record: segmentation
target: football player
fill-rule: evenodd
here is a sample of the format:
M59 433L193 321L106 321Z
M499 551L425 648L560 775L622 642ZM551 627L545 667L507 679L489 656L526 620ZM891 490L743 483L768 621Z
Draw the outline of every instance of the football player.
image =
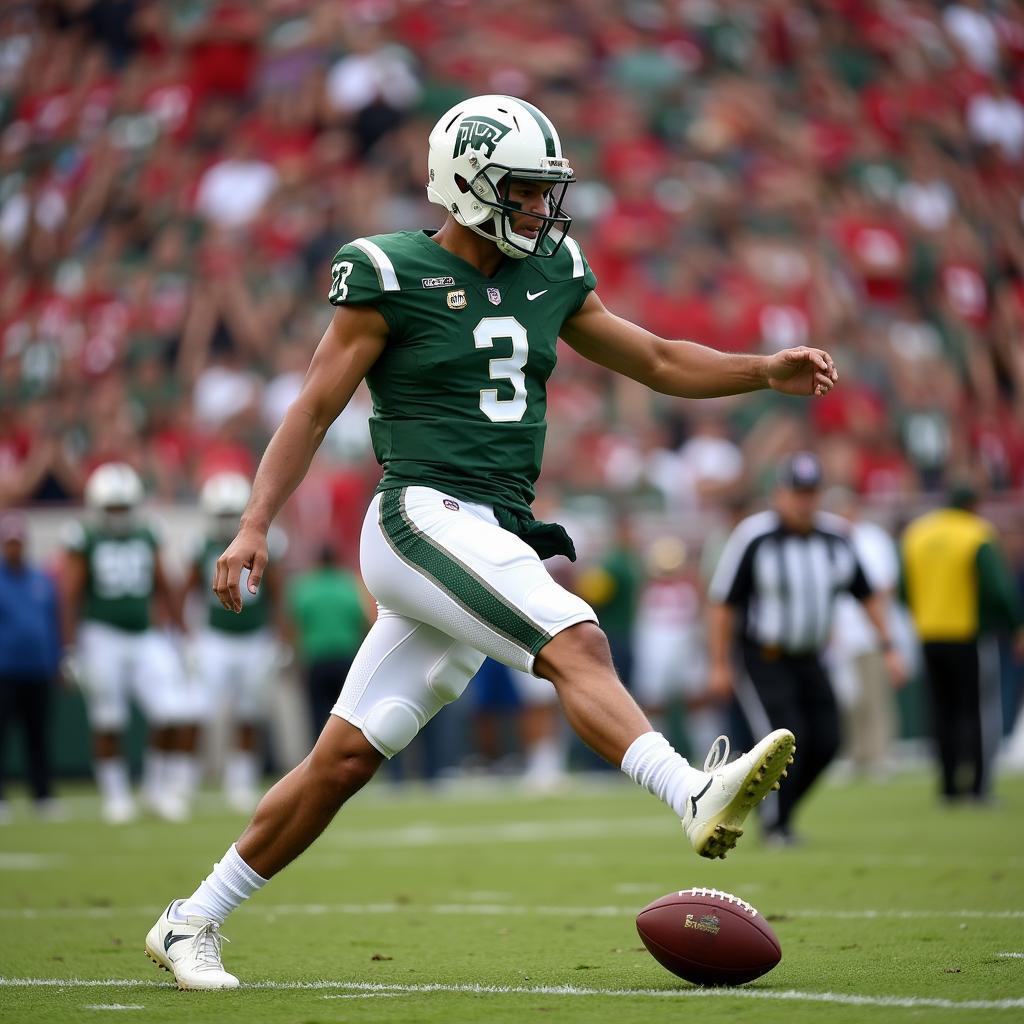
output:
M137 513L144 494L141 480L131 465L111 462L99 466L88 478L84 492L89 519L69 524L65 537L66 553L62 583L66 645L85 699L93 737L94 765L105 821L124 824L137 814L119 739L128 722L130 701L133 697L150 728L143 783L143 799L156 814L178 822L187 815L180 779L185 771L179 745L180 726L195 716L189 703L181 659L168 634L154 625L154 609L162 624L181 629L180 598L168 581L155 532Z
M256 594L243 588L243 607L238 615L224 608L212 590L217 558L233 537L250 496L251 488L248 478L236 472L223 472L212 475L203 485L198 499L206 520L206 533L193 561L186 582L186 592L201 592L205 603L203 627L194 644L194 667L203 695L206 719L225 709L235 729L235 739L224 765L224 790L227 803L234 810L249 813L255 808L259 770L258 730L266 715L269 687L281 656L273 625L279 621L281 592L278 572L270 565ZM272 532L276 558L284 552L276 530Z
M303 477L328 428L365 378L374 400L370 435L384 474L366 516L361 537L361 573L381 608L311 755L265 795L246 830L191 897L170 903L145 940L151 958L173 972L181 988L230 988L239 983L221 964L219 929L226 915L308 847L347 800L445 704L458 698L486 655L551 682L569 722L587 744L673 808L698 854L721 857L735 842L747 814L778 781L793 753L793 734L779 729L731 764L706 763L709 772L690 766L651 725L614 674L607 642L589 605L553 581L541 558L575 552L563 527L535 521L530 508L544 444L546 383L555 365L558 336L583 356L665 394L698 399L770 388L792 395L825 395L838 378L828 353L804 346L768 356L724 354L691 342L664 340L606 310L562 202L574 176L553 124L539 109L520 99L494 94L461 101L441 118L428 137L427 197L446 211L440 230L401 232L354 240L337 252L329 298L337 309L312 360L304 385L265 451L238 533L218 561L214 589L226 608L241 610L240 576L248 568L248 589L257 590L268 561L267 535L271 522Z

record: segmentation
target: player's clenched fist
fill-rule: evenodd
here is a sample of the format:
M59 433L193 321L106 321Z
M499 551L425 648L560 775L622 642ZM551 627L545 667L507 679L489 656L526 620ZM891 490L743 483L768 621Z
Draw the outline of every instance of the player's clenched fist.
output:
M213 589L224 608L239 613L242 607L240 588L240 577L243 569L250 570L247 585L250 593L256 594L268 560L268 549L266 535L259 530L242 528L217 561Z

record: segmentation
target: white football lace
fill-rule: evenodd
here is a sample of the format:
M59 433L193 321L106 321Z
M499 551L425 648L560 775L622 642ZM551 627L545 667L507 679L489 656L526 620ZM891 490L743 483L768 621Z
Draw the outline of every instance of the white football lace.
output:
M229 940L219 932L219 926L214 922L209 922L198 931L191 941L192 951L196 961L198 970L223 970L221 958L221 943Z
M724 735L720 735L714 742L709 750L704 763L704 771L708 773L714 772L716 768L728 760L730 752L730 742L728 737Z

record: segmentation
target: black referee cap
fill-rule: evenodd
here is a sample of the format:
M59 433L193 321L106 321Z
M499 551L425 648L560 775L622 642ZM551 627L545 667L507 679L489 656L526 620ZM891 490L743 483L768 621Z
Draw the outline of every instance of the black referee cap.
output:
M821 486L823 474L821 463L814 453L807 451L802 451L793 454L782 461L777 471L777 482L779 486L799 490L816 490Z

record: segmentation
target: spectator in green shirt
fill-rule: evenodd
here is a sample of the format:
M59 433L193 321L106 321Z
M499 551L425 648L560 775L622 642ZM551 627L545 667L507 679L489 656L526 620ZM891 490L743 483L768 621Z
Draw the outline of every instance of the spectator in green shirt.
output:
M337 564L334 550L326 545L322 550L316 567L293 578L288 588L286 602L287 613L294 629L293 639L296 655L302 665L310 704L314 737L319 734L333 707L361 642L369 628L365 593L357 576Z
M632 681L633 655L632 637L641 587L644 581L644 571L641 560L637 553L632 521L628 513L621 511L616 514L614 534L611 544L598 564L581 574L577 587L579 594L593 607L607 636L615 667L624 684L631 689Z

